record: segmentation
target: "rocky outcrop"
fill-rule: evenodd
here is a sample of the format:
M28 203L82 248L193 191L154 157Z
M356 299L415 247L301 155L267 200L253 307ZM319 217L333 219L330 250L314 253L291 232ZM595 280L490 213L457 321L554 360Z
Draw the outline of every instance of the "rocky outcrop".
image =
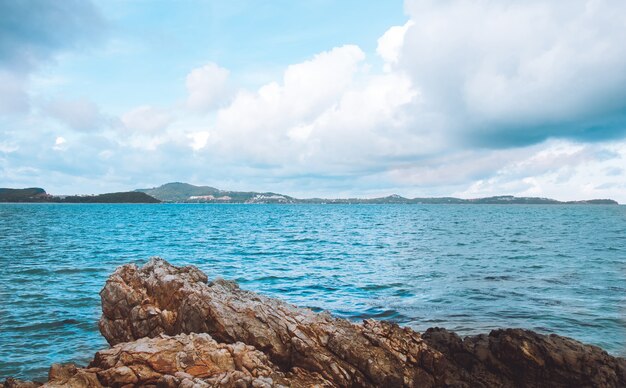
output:
M133 342L123 343L97 353L89 368L96 376L102 386L146 385L155 384L161 387L205 387L209 386L232 387L262 387L285 386L306 387L312 382L322 385L324 381L320 376L301 370L284 373L269 361L266 355L253 347L239 342L232 344L219 344L207 334L181 334L173 337L162 335L155 338L143 338Z
M110 277L101 293L103 313L100 323L101 332L112 345L148 336L171 335L182 333L207 333L221 343L243 342L263 352L283 372L297 368L318 374L335 386L551 386L626 386L626 361L609 355L601 349L558 336L546 336L523 330L497 330L489 334L461 339L454 334L441 329L430 329L424 335L391 323L368 320L361 324L354 324L326 313L319 314L241 289L233 282L218 280L211 282L195 267L175 267L157 257L141 268L131 265L122 266Z
M155 338L144 338L131 342L119 344L108 349L97 352L91 364L86 368L79 368L72 364L55 364L50 368L48 381L43 387L95 387L154 386L165 388L184 387L257 387L261 388L278 387L288 387L333 386L319 375L298 369L285 373L269 361L266 355L253 347L239 342L232 344L219 344L209 334L182 334L175 336L160 335ZM6 388L32 388L42 385L36 383L19 381L10 379L5 384Z
M434 328L426 331L422 336L429 346L439 351L458 367L468 371L473 378L488 382L488 386L544 387L626 387L626 360L611 356L597 346L585 345L577 341L556 335L542 335L529 330L515 329L493 330L487 335L470 336L462 339L457 335L444 329Z
M392 323L367 320L359 324L336 318L327 313L320 314L241 289L233 282L218 280L209 282L205 274L194 267L176 267L159 258L154 258L141 268L131 264L118 268L107 281L101 293L103 315L99 323L101 332L113 347L98 352L87 368L63 365L52 366L47 386L93 387L108 386L205 387L210 386L243 387L527 387L626 387L626 360L611 356L599 348L555 335L546 336L520 329L495 330L488 334L463 338L444 329L430 329L422 334ZM5 387L32 387L16 380L7 380Z

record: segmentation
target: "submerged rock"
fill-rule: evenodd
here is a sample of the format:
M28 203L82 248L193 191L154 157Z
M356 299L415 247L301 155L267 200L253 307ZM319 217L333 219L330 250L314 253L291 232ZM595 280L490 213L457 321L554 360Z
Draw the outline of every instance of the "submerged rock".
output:
M208 282L207 276L195 267L175 267L157 257L141 268L131 264L120 267L110 276L101 292L103 314L99 324L101 333L113 347L98 352L87 369L70 365L56 365L51 368L47 387L149 386L156 387L280 387L587 387L626 387L626 360L609 355L600 348L555 335L543 335L520 329L495 330L488 334L463 338L444 329L432 328L422 334L392 323L367 320L359 325L326 313L318 313L240 289L236 283L222 280ZM3 387L32 387L31 383L7 380Z

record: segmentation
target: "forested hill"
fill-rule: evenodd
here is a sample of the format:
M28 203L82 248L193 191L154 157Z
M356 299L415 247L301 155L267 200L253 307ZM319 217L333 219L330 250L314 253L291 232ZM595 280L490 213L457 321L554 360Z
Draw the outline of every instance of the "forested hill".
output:
M42 202L65 203L157 203L161 202L184 203L244 203L315 204L464 204L529 205L618 205L613 199L597 199L574 201L560 201L548 198L532 197L498 196L470 199L464 199L452 197L440 197L406 198L396 194L384 197L372 198L316 198L300 199L285 195L271 192L226 191L209 186L196 186L185 183L175 182L149 189L140 189L130 192L120 192L95 195L77 195L63 196L51 195L41 188L30 188L20 189L0 188L0 202Z
M197 186L186 183L174 182L148 189L139 189L135 191L146 193L164 202L191 203L297 203L324 204L500 204L504 205L521 204L544 204L548 205L567 204L596 204L609 205L618 204L612 199L598 199L564 202L548 198L532 197L499 196L471 199L465 199L450 197L440 197L406 198L395 194L384 197L372 198L313 198L301 199L282 194L270 192L236 191L221 190L211 186Z
M144 193L136 192L121 192L96 195L88 195L56 196L48 194L44 189L40 188L13 189L7 188L0 188L0 202L15 202L19 203L26 202L41 202L64 203L159 203L159 200Z

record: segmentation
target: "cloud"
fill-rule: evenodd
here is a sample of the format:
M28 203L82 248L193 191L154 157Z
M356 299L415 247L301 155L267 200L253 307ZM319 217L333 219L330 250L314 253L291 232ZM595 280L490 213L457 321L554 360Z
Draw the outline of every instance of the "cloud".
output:
M14 144L13 144L10 142L6 142L2 141L4 142L0 142L0 153L4 153L6 154L14 152L18 150L20 148Z
M226 155L237 155L254 159L262 163L277 162L276 158L288 158L293 154L289 148L289 139L297 140L297 128L305 126L318 118L325 112L339 104L347 88L351 86L353 79L365 57L364 53L358 46L346 45L316 55L308 61L288 66L285 71L281 83L273 82L264 85L255 92L243 90L236 95L231 104L218 111L212 141L213 146L219 147L220 151ZM278 147L282 152L275 152Z
M4 67L20 72L33 70L41 62L49 59L58 51L76 47L85 43L102 32L105 25L103 18L95 7L90 1L74 0L55 1L51 0L25 0L21 1L6 1L0 2L0 61Z
M55 140L54 145L52 148L57 151L64 151L67 147L67 141L64 137L60 136L58 136Z
M200 132L194 132L187 135L187 136L191 141L191 148L196 151L202 149L207 143L210 133L206 131L202 131Z
M125 113L121 116L121 120L125 127L130 130L142 133L153 133L162 131L172 122L173 118L167 111L148 105L142 105L131 110Z
M348 44L317 53L306 60L285 66L279 76L257 88L233 89L231 78L246 78L210 62L189 72L184 82L187 92L185 105L163 105L163 101L148 96L142 104L119 115L118 123L111 123L89 98L51 100L42 111L48 116L33 114L20 119L0 117L0 163L3 182L24 182L38 178L56 185L94 187L129 189L180 180L232 189L271 190L299 196L338 196L402 194L408 196L454 195L468 197L502 194L535 195L572 199L587 197L613 197L626 202L623 192L626 124L626 25L620 20L626 5L601 0L564 2L450 1L406 1L408 21L390 28L377 41L376 58L368 57L358 45ZM0 98L12 111L27 110L27 73L4 69L0 71ZM19 50L13 52L11 63L37 64L52 59L57 52L83 44L78 37L66 44L53 44L29 57Z
M626 155L626 142L582 143L560 140L555 140L525 148L525 152L517 152L517 157L502 161L494 171L484 177L475 180L464 188L454 194L465 197L474 197L509 193L517 195L544 196L567 200L595 198L612 198L624 202L626 199L619 187L626 177L621 166ZM504 152L504 150L492 150L488 152Z
M45 63L53 59L58 53L84 46L101 36L105 28L105 21L90 1L74 0L55 1L51 0L25 0L21 1L0 1L0 115L27 113L30 107L29 95L27 91L30 75Z
M25 89L26 80L24 76L18 75L5 70L0 69L0 115L7 114L20 114L28 111L29 107L29 99Z
M224 103L229 94L228 85L229 71L221 67L214 63L209 63L193 70L186 76L186 86L188 93L187 105L191 109L197 111L207 111L215 107L221 103Z
M446 118L446 129L467 142L499 147L536 143L550 137L564 137L593 140L621 137L625 134L626 105L626 27L622 16L626 11L626 3L614 1L578 0L569 2L457 1L440 2L417 0L408 0L405 6L413 23L406 32L396 68L407 72L421 92L429 111Z
M394 26L388 29L377 41L377 47L376 52L386 63L385 68L386 72L391 70L390 65L395 64L398 62L404 43L404 38L408 29L415 23L411 20L410 20L401 26Z
M604 172L607 176L626 176L626 171L621 167L609 167L605 169Z
M103 117L96 104L85 98L80 98L76 99L55 99L44 106L44 112L64 123L74 130L87 132L99 129L102 124Z

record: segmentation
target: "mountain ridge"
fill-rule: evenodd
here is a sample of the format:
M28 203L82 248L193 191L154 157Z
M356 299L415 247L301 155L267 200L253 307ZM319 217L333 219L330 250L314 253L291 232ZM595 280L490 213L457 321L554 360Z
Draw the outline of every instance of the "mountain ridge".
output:
M136 192L121 192L107 193L95 195L77 195L61 196L48 194L44 189L40 188L12 189L10 188L0 188L0 203L88 203L160 203L161 201L144 193Z
M517 197L510 195L505 195L468 199L452 197L424 197L408 198L395 194L383 197L371 198L306 198L302 199L272 192L237 191L221 190L211 186L198 186L181 182L171 182L160 186L146 189L137 189L133 191L101 194L97 195L72 195L68 196L50 195L44 189L35 187L20 189L0 188L0 202L41 202L66 203L204 203L297 204L498 204L502 205L521 204L566 205L619 205L617 201L610 199L596 199L573 201L559 201L551 198L533 197Z
M134 191L146 193L164 202L178 202L193 203L202 202L225 203L297 203L298 199L289 196L271 192L235 191L222 190L209 186L197 186L186 183L178 182L171 182L160 186L148 189L138 189Z
M510 195L506 195L469 199L464 199L452 197L424 197L408 198L395 194L383 197L373 198L337 198L333 199L323 198L307 198L301 199L282 194L271 192L237 191L222 190L209 186L197 186L180 182L171 182L160 186L148 189L138 189L134 191L143 192L165 202L202 203L284 203L339 204L459 204L592 204L617 205L617 201L610 199L597 199L574 201L559 201L554 199L537 197L517 197Z

